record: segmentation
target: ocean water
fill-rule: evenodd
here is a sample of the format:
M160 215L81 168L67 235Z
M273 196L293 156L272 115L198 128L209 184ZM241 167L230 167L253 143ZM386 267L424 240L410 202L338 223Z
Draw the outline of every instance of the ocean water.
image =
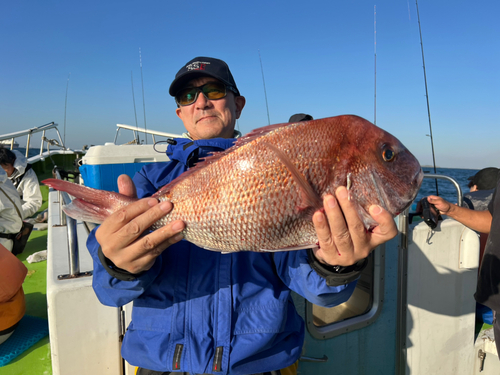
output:
M28 154L28 157L32 157L38 155L40 152L40 148L36 148L30 147ZM26 148L22 147L17 147L14 149L18 151L22 154L25 155L26 151ZM44 148L44 151L46 151L46 148Z
M480 170L476 169L439 168L436 168L436 174L433 167L422 167L422 168L426 175L434 174L443 175L453 178L458 183L462 190L462 194L469 192L468 182L469 183L468 178L475 175ZM438 179L438 195L452 203L457 203L457 189L449 180ZM422 198L422 197L430 195L436 195L436 179L424 177L423 183L417 196L416 202Z

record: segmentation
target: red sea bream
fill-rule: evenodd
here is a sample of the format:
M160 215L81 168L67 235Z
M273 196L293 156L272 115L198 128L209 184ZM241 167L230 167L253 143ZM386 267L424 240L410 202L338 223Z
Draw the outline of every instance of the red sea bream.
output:
M362 118L351 115L288 124L279 124L257 129L237 140L232 148L209 157L158 191L153 197L173 202L173 210L153 225L156 229L178 219L187 223L184 232L185 239L205 249L225 252L242 251L271 251L290 250L315 246L317 238L312 221L313 212L322 208L322 196L333 193L338 186L347 186L350 200L355 202L359 214L368 230L376 224L367 213L370 205L379 205L395 216L410 205L418 192L423 176L419 162L395 137ZM96 190L57 180L50 179L42 182L56 189L66 191L77 197L65 210L70 217L101 223L107 216L135 200L119 194Z

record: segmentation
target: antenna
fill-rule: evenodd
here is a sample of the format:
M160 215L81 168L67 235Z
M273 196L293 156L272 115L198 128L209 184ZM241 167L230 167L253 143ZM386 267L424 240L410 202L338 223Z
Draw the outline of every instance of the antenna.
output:
M416 0L416 4L417 16L419 28L421 47L422 59L423 65L424 79L426 96L427 104L428 117L429 121L430 136L432 152L434 172L435 174L437 173L436 168L434 148L433 142L433 138L431 122L431 118L429 102L428 91L426 76L425 62L424 57L424 53L422 37L420 20L418 6L418 0ZM438 182L435 178L436 195L439 195L438 188Z
M134 110L136 126L137 130L136 135L136 140L137 144L140 144L140 140L138 128L138 123L137 118L136 107L134 91L133 80L133 73L131 70L131 81L132 93Z
M264 75L260 50L258 50L260 63L263 82L264 91L266 104L267 113L268 121L268 125L270 125L270 120L268 104L266 89Z
M63 140L63 144L65 148L66 146L66 119L67 105L68 89L69 85L69 81L71 73L69 73L67 80L67 85L66 90L65 101L64 120L64 125Z
M376 60L376 12L376 4L374 7L374 123L376 126L376 67L377 69Z
M139 48L140 60L141 79L142 87L143 106L144 114L144 127L147 132L146 120L146 115L145 104L144 93L143 74L142 65L142 61L141 48ZM147 145L147 133L146 131L145 134L145 142Z

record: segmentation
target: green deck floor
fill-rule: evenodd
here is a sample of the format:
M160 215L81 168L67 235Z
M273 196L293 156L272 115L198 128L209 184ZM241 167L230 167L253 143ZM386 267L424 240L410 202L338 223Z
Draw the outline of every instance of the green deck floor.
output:
M34 230L31 234L24 252L18 256L28 269L28 273L23 284L26 301L26 314L47 319L46 282L47 275L46 271L47 261L29 264L25 259L33 253L47 249L47 230L39 231ZM50 350L49 337L47 336L5 366L0 368L0 375L51 375L52 371ZM47 208L48 189L46 186L42 186L43 203L40 212Z

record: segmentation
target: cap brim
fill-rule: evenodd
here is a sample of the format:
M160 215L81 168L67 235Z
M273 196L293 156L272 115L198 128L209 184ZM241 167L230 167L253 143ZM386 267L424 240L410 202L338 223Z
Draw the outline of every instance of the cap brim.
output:
M187 81L194 79L197 77L204 76L213 76L210 74L197 71L196 72L190 71L188 71L176 78L172 83L169 89L169 94L174 97L177 93Z

